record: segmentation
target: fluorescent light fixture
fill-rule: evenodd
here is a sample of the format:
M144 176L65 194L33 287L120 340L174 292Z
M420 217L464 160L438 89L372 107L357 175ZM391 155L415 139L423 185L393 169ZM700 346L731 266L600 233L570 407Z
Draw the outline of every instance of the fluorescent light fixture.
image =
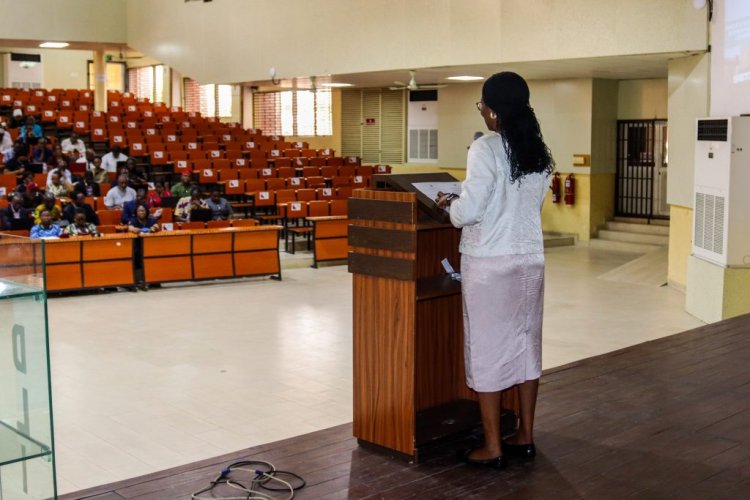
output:
M320 86L332 88L350 87L354 85L350 83L333 82L329 82L331 83L321 83Z
M69 46L69 43L63 42L44 42L40 44L39 45L40 48L64 48Z
M477 81L482 80L485 78L481 76L464 75L460 75L458 76L453 76L445 78L448 80L459 81Z

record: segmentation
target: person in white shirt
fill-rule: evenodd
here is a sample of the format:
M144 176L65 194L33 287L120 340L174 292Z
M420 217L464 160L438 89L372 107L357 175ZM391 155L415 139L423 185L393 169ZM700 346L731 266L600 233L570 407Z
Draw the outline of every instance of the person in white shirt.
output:
M72 175L70 171L67 167L67 165L63 166L59 167L56 167L48 171L47 181L47 185L51 185L52 175L56 173L61 176L61 180L65 181L70 184L72 184Z
M69 138L64 139L61 143L61 147L64 154L73 158L79 158L83 157L86 151L86 147L83 141L81 140L76 132L72 132Z
M136 191L132 188L128 186L128 177L122 174L118 179L117 185L108 191L104 201L105 205L108 209L122 209L125 203L136 199Z
M110 152L106 154L102 157L102 165L107 172L117 172L117 162L127 162L128 157L121 152L121 148L116 145L112 147Z
M8 151L12 151L13 147L13 141L9 133L4 127L0 127L0 132L1 136L0 141L0 154L4 155Z
M93 161L96 156L94 149L87 149L84 156L79 157L76 161L76 163L85 164L85 168L88 170L93 170Z

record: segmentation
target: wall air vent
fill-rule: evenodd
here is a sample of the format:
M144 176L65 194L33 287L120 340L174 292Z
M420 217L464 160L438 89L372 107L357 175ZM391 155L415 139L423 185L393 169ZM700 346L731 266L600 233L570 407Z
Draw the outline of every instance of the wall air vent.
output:
M704 119L698 121L697 140L700 141L717 141L726 142L728 137L728 119Z

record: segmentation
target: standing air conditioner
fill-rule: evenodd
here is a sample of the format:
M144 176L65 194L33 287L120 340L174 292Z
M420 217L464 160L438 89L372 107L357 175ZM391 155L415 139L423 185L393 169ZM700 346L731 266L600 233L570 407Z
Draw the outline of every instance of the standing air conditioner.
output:
M693 235L692 255L723 266L750 266L750 116L724 118L706 118L697 120L697 137L695 152Z

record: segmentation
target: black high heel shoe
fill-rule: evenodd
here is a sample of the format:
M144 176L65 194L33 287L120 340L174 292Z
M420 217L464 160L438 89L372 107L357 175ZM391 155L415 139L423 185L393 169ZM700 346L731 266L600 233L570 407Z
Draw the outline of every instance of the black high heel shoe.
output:
M510 444L504 442L502 445L503 454L511 458L516 458L525 461L534 461L536 454L536 449L534 444Z
M508 463L506 457L503 455L490 459L473 459L469 457L469 456L473 449L469 449L459 454L459 458L464 462L471 465L476 465L489 467L498 470L502 470L508 468Z

